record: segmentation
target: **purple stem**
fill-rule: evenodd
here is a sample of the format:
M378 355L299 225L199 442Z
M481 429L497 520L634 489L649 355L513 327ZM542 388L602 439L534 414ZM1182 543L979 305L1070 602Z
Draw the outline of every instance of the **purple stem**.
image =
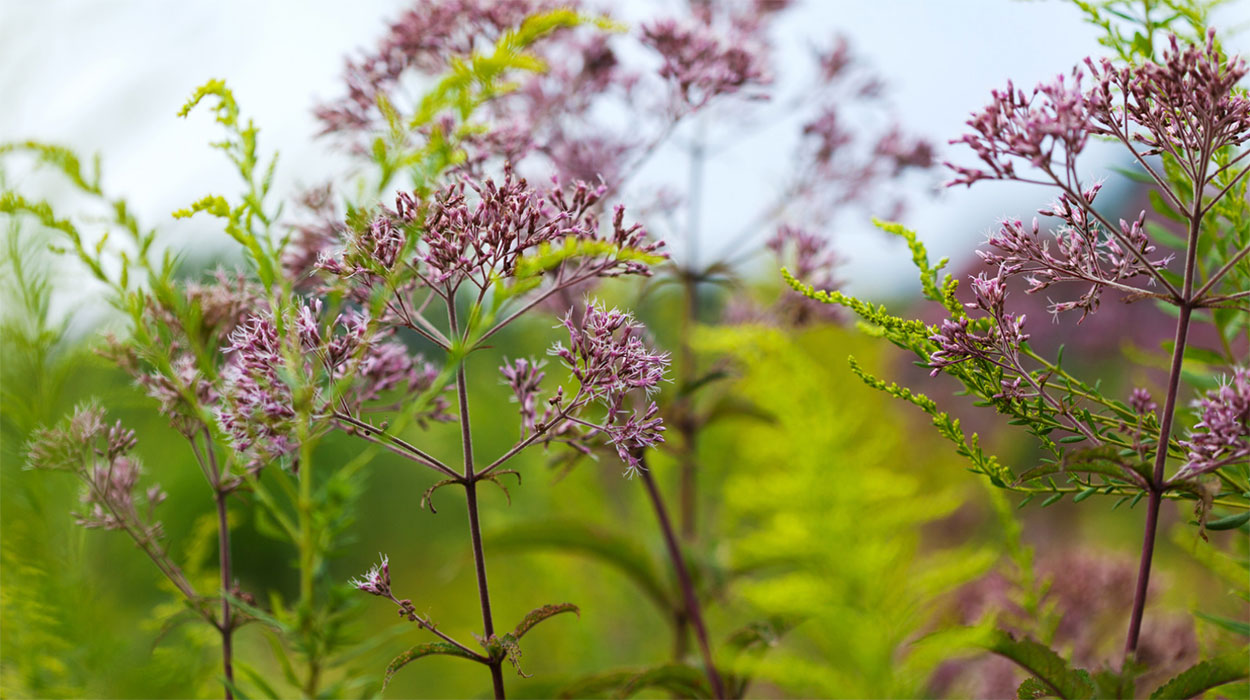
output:
M1194 280L1197 255L1196 250L1201 225L1201 185L1195 185L1194 203L1190 218L1183 285L1181 290L1173 353L1169 375L1168 391L1161 416L1160 431L1151 483L1149 490L1147 514L1137 581L1124 654L1125 665L1134 658L1139 642L1159 517L1162 494L1165 487L1164 472L1174 419L1190 319L1193 307Z
M464 464L463 478L478 592L484 628L484 639L489 640L494 636L494 630L481 531L476 490L477 475L475 474L466 375L464 366L465 358L461 358L456 380ZM502 659L493 659L488 664L491 671L494 696L497 700L504 700L505 694L502 671ZM449 295L447 307L450 327L453 336L459 336L454 299L454 295Z
M701 611L699 602L675 533L662 498L650 470L646 464L645 455L638 455L642 467L639 472L644 483L660 524L670 558L683 593L686 614L697 639L703 659L706 673L714 698L726 698L724 684L715 665Z

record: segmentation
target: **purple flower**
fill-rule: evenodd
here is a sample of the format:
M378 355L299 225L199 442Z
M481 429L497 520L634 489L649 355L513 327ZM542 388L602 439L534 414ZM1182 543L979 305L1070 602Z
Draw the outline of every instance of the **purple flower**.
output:
M1188 460L1172 480L1179 481L1207 473L1228 465L1250 460L1250 368L1238 367L1233 370L1233 375L1193 404L1200 410L1201 419L1182 443L1188 450Z
M514 361L507 361L499 368L506 382L513 392L513 399L518 403L522 421L522 435L526 436L533 433L538 422L537 409L538 396L541 390L541 383L546 374L541 371L542 364L526 358L521 358ZM544 416L543 423L548 419Z
M482 182L462 181L446 188L431 201L425 220L425 235L416 254L425 283L454 290L466 281L481 290L515 274L519 258L545 245L559 245L569 239L610 243L618 247L655 256L664 244L649 240L641 225L625 225L623 207L615 207L610 236L601 234L599 210L606 188L577 181L569 191L557 186L544 194L530 187L525 179L516 177L510 167L505 167L504 179L497 183L490 178ZM649 275L649 265L631 257L608 254L562 268L565 284L595 277L608 277L626 274Z
M1135 412L1143 416L1155 412L1158 408L1158 406L1151 396L1150 392L1144 388L1138 387L1133 389L1130 396L1129 403Z
M704 23L674 18L663 18L642 24L642 41L660 54L664 62L659 74L674 84L687 108L699 109L719 95L735 93L753 85L761 85L769 81L763 59L763 46L750 34L736 27L726 36Z
M249 457L249 467L256 468L272 460L292 454L299 448L295 440L297 414L291 384L282 377L292 376L307 380L311 389L311 418L316 421L341 408L359 412L365 404L396 392L401 401L431 389L439 372L419 355L411 355L403 344L386 339L395 331L391 328L379 329L368 315L350 308L325 324L322 301L315 299L309 304L300 303L285 321L298 344L293 359L286 356L273 314L265 312L250 317L232 333L225 349L231 360L223 372L223 400L217 416L222 427L232 438L236 449ZM446 401L437 396L416 419L447 421ZM338 383L350 376L350 385L343 386Z
M376 102L379 94L389 94L400 84L402 75L411 69L433 75L443 72L452 58L462 57L495 41L506 31L518 27L525 18L538 12L576 3L545 0L431 0L418 3L395 21L373 51L347 63L344 73L348 93L339 99L319 106L314 112L322 125L322 133L368 134L383 122Z
M1130 293L1138 289L1128 284L1141 276L1149 278L1152 268L1163 269L1170 261L1172 256L1150 259L1156 248L1145 233L1145 211L1132 223L1119 221L1118 237L1112 235L1089 216L1088 211L1101 188L1101 184L1095 184L1081 193L1082 202L1075 202L1065 192L1048 208L1040 210L1040 214L1057 218L1063 223L1052 232L1053 242L1040 235L1040 223L1035 219L1029 228L1017 219L1003 221L999 230L988 237L989 249L977 253L986 263L1005 271L1009 275L1024 274L1029 285L1028 294L1037 293L1061 282L1076 282L1088 285L1082 295L1076 299L1052 302L1049 309L1055 314L1076 309L1082 310L1082 318L1097 309L1102 294L1110 286Z
M286 365L281 349L279 336L272 315L266 313L251 317L231 334L226 351L232 358L223 373L223 402L217 415L223 430L232 437L235 449L249 457L249 466L258 467L274 459L294 452L298 447L293 438L295 413L290 386L279 377L278 370Z
M930 355L931 375L935 375L943 368L972 359L987 360L1009 368L1015 365L1020 346L1030 338L1024 331L1026 316L1005 312L1005 301L1007 294L1005 282L1006 270L1000 267L998 275L990 277L982 273L971 279L971 287L974 293L974 301L965 305L970 309L979 309L987 313L987 318L974 321L965 315L955 319L944 319L937 333L929 337L939 348ZM1020 396L1021 388L1018 383L1004 384L1002 396L1016 398Z
M1225 147L1241 145L1250 137L1250 99L1235 90L1248 71L1245 61L1236 56L1225 61L1215 46L1215 31L1210 30L1204 46L1190 44L1182 48L1176 36L1170 37L1170 45L1161 62L1117 68L1104 58L1097 66L1090 58L1085 60L1098 84L1087 95L1088 108L1095 120L1092 132L1136 141L1146 146L1145 155L1167 152L1177 155L1182 167L1194 171L1213 152Z
M607 410L604 425L594 427L603 431L626 465L629 474L641 467L635 451L663 441L662 434L664 428L655 403L650 401L646 410L640 414L625 408L625 401L632 394L640 391L649 398L664 379L670 360L668 353L658 353L647 347L643 339L644 328L635 322L632 315L615 309L608 310L599 303L587 303L579 324L571 309L561 322L569 334L569 347L557 343L549 353L559 357L579 383L578 397L603 404Z
M387 555L380 555L380 563L375 565L361 577L352 579L348 582L361 591L383 597L391 597L391 584L389 570L389 561Z
M987 167L987 171L946 164L959 175L947 185L968 184L984 179L1017 179L1015 161L1025 161L1040 169L1050 169L1052 165L1067 166L1083 149L1091 129L1089 109L1080 88L1082 72L1074 68L1070 81L1060 74L1053 82L1039 84L1029 96L1009 82L1005 91L993 91L991 103L967 122L974 132L952 141L968 145Z

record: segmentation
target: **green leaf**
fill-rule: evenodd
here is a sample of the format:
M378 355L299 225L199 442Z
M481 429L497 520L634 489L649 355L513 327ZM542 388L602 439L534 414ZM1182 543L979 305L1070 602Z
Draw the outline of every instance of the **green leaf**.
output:
M1184 671L1157 689L1150 696L1151 700L1182 700L1201 695L1211 689L1233 682L1250 678L1250 649L1243 649L1201 662Z
M1050 688L1033 676L1025 679L1018 688L1016 696L1018 700L1034 700L1051 695Z
M1067 699L1090 698L1094 696L1095 688L1087 672L1070 668L1065 660L1048 647L1030 639L1017 640L1005 632L996 631L986 648L1013 661L1032 674L1058 697Z
M268 683L263 674L242 660L236 659L233 663L235 669L248 678L250 682L258 688L264 697L273 698L280 697L280 694Z
M548 605L535 609L528 613L515 628L512 635L518 640L537 624L551 617L562 613L571 612L577 614L580 618L580 609L572 603L561 603Z
M420 658L433 655L441 655L456 656L481 663L481 658L471 654L449 643L443 642L431 642L414 646L393 659L387 667L383 685L383 691L387 687L393 676L406 665Z
M703 671L687 665L672 663L649 669L637 674L621 685L615 697L620 698L627 698L645 689L651 688L664 690L682 698L711 698L712 694Z
M1206 525L1206 530L1216 530L1214 531L1235 529L1240 527L1250 521L1250 511L1242 513L1231 515L1210 521Z
M487 535L487 541L501 552L515 552L538 549L555 549L592 557L618 569L639 587L664 615L668 615L674 608L671 594L648 554L631 538L604 530L595 525L576 520L558 520L509 526L507 530Z
M1196 616L1218 626L1238 634L1245 637L1250 637L1250 624L1242 620L1236 620L1208 614L1199 611L1195 611Z
M963 649L984 649L1011 660L1035 677L1048 694L1068 700L1093 698L1096 689L1087 671L1071 668L1066 661L1051 649L1031 639L1017 639L1008 633L991 627L958 627L935 634L920 640L923 648L939 648L948 656Z

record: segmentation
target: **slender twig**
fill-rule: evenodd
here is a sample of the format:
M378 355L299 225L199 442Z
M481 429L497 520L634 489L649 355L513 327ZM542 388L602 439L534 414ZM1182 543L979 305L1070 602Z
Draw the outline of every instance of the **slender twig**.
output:
M539 425L535 426L534 432L519 441L486 467L477 472L475 476L476 480L481 480L501 466L514 456L544 436L565 420L570 420L572 411L584 405L588 400L583 397L584 390L580 387L576 395L557 412L555 416Z
M1234 266L1250 253L1250 245L1247 245L1235 254L1218 270L1208 279L1206 283L1195 292L1194 296L1195 300L1210 301L1212 300L1203 300L1203 296L1214 287L1222 277L1234 268ZM1225 299L1236 298L1239 296L1244 296L1245 292L1224 297L1218 297L1215 299Z
M640 453L638 457L641 467L639 471L656 514L672 564L682 590L685 606L685 611L698 642L710 687L715 698L726 698L724 684L716 667L710 646L699 602L676 535L673 528L661 495L646 461L645 453Z
M1250 172L1250 168L1244 168L1236 175L1212 197L1208 204L1201 210L1201 214L1205 216L1215 205L1219 201L1245 176ZM1250 154L1250 149L1243 152L1212 175L1212 179L1222 172Z
M412 461L435 470L451 478L459 478L460 475L443 462L405 441L380 429L340 411L336 411L331 414L335 420L344 425L340 425L345 431L386 448L391 451Z
M1129 241L1125 237L1118 227L1112 224L1107 218L1094 208L1092 202L1086 200L1083 194L1079 192L1052 171L1046 168L1045 172L1052 178L1053 184L1059 186L1069 197L1097 220L1111 236L1115 238L1137 261L1143 265L1149 275L1162 284L1172 296L1173 299L1179 301L1182 297L1181 292L1174 287L1148 259Z
M490 660L485 656L437 629L437 625L419 614L412 612L414 620L419 626L429 631L460 650L480 663L486 663ZM393 602L402 609L405 607L405 603L396 598L393 594L388 592L386 595Z

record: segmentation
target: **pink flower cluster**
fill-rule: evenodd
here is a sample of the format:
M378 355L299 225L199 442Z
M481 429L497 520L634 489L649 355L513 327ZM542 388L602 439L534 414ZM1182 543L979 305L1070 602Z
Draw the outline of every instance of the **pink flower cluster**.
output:
M419 355L411 355L402 343L385 339L392 331L375 329L368 316L353 310L342 313L322 328L320 299L304 305L283 322L291 326L297 347L283 347L274 314L266 312L251 316L231 334L226 350L232 360L223 373L223 401L218 415L221 426L232 438L236 449L249 456L254 469L297 450L295 421L297 414L291 382L283 378L292 372L316 378L311 413L315 420L337 409L359 411L367 403L397 389L404 398L429 390L439 373ZM435 401L421 419L448 420L445 401ZM340 397L330 390L335 383L347 376L354 377L350 391ZM290 367L289 355L298 366Z
M1188 449L1188 460L1172 480L1177 481L1207 473L1228 465L1250 461L1250 368L1237 367L1226 381L1194 403L1202 417L1183 444Z
M988 264L1002 269L1007 275L1026 274L1030 294L1042 291L1057 283L1076 282L1088 285L1084 294L1074 300L1051 302L1052 314L1081 308L1082 318L1097 309L1102 294L1108 287L1135 293L1139 290L1126 284L1140 277L1149 277L1152 269L1164 269L1171 260L1171 256L1150 259L1156 248L1145 232L1145 211L1133 222L1119 221L1118 236L1112 235L1087 213L1102 186L1095 184L1080 194L1080 204L1065 192L1047 209L1039 210L1040 215L1059 218L1061 225L1052 232L1054 246L1040 235L1037 219L1029 229L1018 219L1004 221L998 231L989 236L990 250L980 250L976 253Z
M579 384L579 396L599 403L607 408L604 424L593 428L603 431L631 473L641 467L636 451L663 442L664 427L655 402L649 400L664 379L670 361L669 354L654 351L644 343L644 328L629 313L606 309L601 303L588 303L579 321L571 310L561 322L569 334L569 346L557 343L549 353L560 358ZM626 404L630 396L640 392L648 407L641 411L628 409Z
M1009 83L1006 91L993 93L993 102L967 122L975 131L953 142L967 144L989 170L950 165L958 176L949 184L967 184L986 179L1022 179L1014 165L1020 159L1055 178L1057 169L1067 176L1075 176L1074 158L1083 150L1089 134L1109 135L1124 141L1145 144L1144 154L1171 152L1197 178L1199 163L1220 148L1245 143L1250 136L1250 99L1234 89L1247 72L1246 64L1239 56L1225 61L1215 47L1213 30L1204 46L1191 45L1181 48L1175 36L1161 61L1117 68L1105 59L1098 64L1085 59L1096 83L1089 91L1081 91L1082 70L1074 68L1070 80L1061 75L1052 82L1040 84L1029 96Z
M1225 147L1241 145L1250 139L1250 98L1236 88L1249 71L1244 60L1237 56L1226 60L1215 47L1215 31L1210 29L1205 45L1190 44L1182 47L1174 35L1160 62L1149 62L1139 67L1116 68L1105 58L1097 65L1087 58L1086 63L1098 84L1084 97L1094 121L1089 131L1136 141L1146 146L1145 154L1172 153L1196 178L1199 165L1213 152Z
M380 562L372 567L362 577L354 578L349 581L351 585L364 592L383 597L391 597L391 583L389 569L389 560L387 556L381 555Z
M574 275L578 280L629 274L649 275L649 267L631 253L658 254L664 244L649 239L641 224L625 225L623 207L615 208L611 233L601 233L600 213L606 188L579 181L567 190L557 185L545 193L535 189L507 167L500 183L488 178L481 182L464 179L443 189L428 202L418 202L404 193L397 198L397 213L385 211L376 218L366 232L350 234L346 249L337 253L321 252L317 268L370 287L381 272L408 265L424 287L453 291L466 282L481 290L515 274L519 258L546 245L559 245L569 239L610 243L619 249L629 249L631 254L594 256L581 262ZM423 235L407 260L399 256L407 249L403 228L413 222L421 208Z
M722 34L706 23L669 17L648 22L642 26L643 42L657 51L664 61L659 75L674 84L682 99L690 109L699 109L718 95L735 93L751 86L766 84L769 79L763 60L763 48L752 34L736 29Z
M1001 268L993 278L982 273L973 279L971 286L976 300L965 305L971 309L979 309L987 314L988 323L974 321L965 315L956 320L944 319L937 333L929 337L939 348L930 355L931 374L936 375L941 369L972 359L986 360L1010 372L1019 371L1019 347L1030 338L1024 331L1026 316L1009 313L1005 310L1006 286L1006 272ZM1018 399L1026 397L1020 380L1002 381L1002 390L995 398ZM982 325L985 330L978 332L976 325Z
M505 32L518 26L527 17L537 12L574 3L545 0L431 0L417 3L394 22L374 50L347 64L344 75L348 95L316 108L315 115L322 124L322 133L349 133L374 130L382 120L376 102L379 93L390 93L398 86L405 71L416 69L432 75L447 69L449 59L467 55L487 42L492 42Z

